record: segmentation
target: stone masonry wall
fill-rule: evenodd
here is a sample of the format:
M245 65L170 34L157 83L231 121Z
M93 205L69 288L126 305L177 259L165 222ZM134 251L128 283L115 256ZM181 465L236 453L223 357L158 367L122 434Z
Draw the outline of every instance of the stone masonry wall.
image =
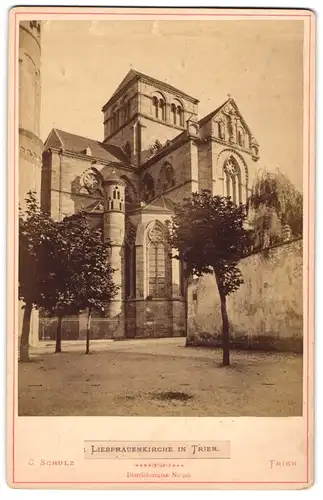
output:
M274 349L301 352L303 344L303 274L302 239L297 239L251 255L241 261L239 266L244 278L244 283L237 292L228 297L227 302L232 347ZM220 307L217 289L213 275L207 275L193 281L188 288L188 344L220 344L221 340L220 334L222 326Z

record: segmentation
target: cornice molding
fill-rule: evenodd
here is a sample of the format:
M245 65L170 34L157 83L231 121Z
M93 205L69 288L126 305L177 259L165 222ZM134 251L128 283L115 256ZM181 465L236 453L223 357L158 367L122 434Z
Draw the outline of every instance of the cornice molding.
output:
M125 170L128 172L133 172L135 167L126 165L122 163L114 162L97 157L85 155L86 154L71 152L61 148L50 147L44 152L49 151L54 152L62 156L65 156L83 160L85 162L92 164L95 169L96 167L96 163L108 166L112 166L121 169Z
M185 99L190 102L197 105L199 102L199 100L185 93L166 83L160 82L160 81L148 76L137 74L123 87L114 95L110 98L102 108L103 113L110 106L127 90L132 86L135 81L141 81L141 82L153 85L155 87L168 92L180 98Z

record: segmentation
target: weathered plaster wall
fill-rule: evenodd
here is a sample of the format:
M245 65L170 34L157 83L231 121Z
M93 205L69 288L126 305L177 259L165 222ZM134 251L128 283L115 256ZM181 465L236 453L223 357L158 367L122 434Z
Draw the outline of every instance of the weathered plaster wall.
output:
M244 278L244 283L237 292L228 297L227 304L231 333L232 345L239 347L268 348L301 352L303 342L303 278L302 239L298 239L273 247L269 250L256 253L242 260L239 266ZM218 293L213 275L206 275L190 284L188 291L188 342L201 343L219 343L222 324Z

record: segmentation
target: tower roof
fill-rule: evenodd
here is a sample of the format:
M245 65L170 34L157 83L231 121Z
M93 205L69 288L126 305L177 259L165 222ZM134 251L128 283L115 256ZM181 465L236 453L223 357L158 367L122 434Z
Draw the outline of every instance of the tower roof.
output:
M104 182L107 183L121 183L125 184L125 182L115 170L114 169L111 173L104 178Z
M116 98L120 95L130 82L137 80L147 81L158 88L164 89L169 91L175 95L181 96L196 104L200 101L164 81L159 80L133 69L131 69L120 83L115 91L105 105L103 106L102 111L105 111L106 107Z

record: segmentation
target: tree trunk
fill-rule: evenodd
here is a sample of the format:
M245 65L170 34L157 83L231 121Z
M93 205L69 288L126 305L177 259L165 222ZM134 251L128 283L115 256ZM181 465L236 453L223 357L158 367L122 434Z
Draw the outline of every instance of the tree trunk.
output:
M30 303L26 303L24 309L23 319L22 332L20 342L20 361L23 362L27 362L30 360L29 357L29 342L30 322L32 310L32 304Z
M229 334L229 322L227 313L226 302L226 297L221 288L218 277L216 277L217 284L219 293L221 306L222 326L222 338L223 358L222 362L223 366L230 366L230 357Z
M91 313L92 313L91 309L89 309L88 314L87 324L86 339L86 350L85 354L90 354L90 333L91 317Z
M62 352L61 347L62 329L62 322L63 318L62 316L58 316L57 330L56 337L56 342L55 353L60 353Z

